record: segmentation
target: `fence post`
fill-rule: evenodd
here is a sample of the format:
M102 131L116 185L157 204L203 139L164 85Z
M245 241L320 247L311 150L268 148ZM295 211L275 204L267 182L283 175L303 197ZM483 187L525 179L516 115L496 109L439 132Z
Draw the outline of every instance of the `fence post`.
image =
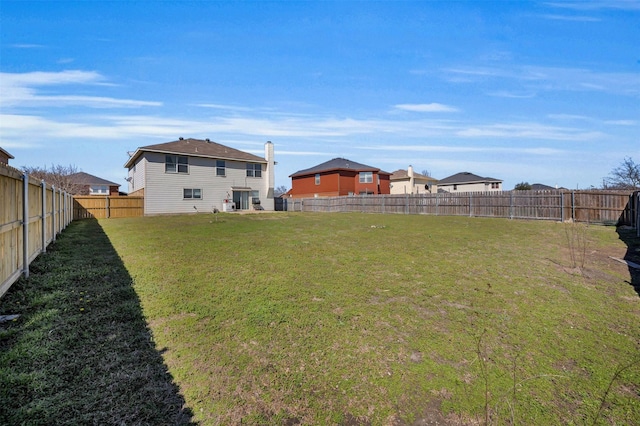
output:
M42 197L41 212L41 221L42 219L41 228L41 244L42 242L41 253L46 252L46 245L47 247L46 240L46 184L43 179L41 182L41 193Z
M510 194L510 210L509 216L510 214L510 218L512 221L514 214L513 216L514 204L513 202L514 198L513 191L511 191Z
M472 211L472 194L470 191L469 196L469 216L471 217L473 216Z
M571 218L575 223L575 191L572 191L571 194Z
M637 191L636 194L635 207L636 219L635 217L636 236L640 238L640 191Z
M57 232L56 227L56 219L57 221L56 214L56 189L54 185L52 185L52 241L55 241L56 239Z
M106 213L106 218L110 218L110 200L109 196L106 196L106 200L105 207L106 205L106 210L105 215Z
M28 203L29 177L27 173L23 173L23 178L23 244L23 273L25 278L29 278L29 256L28 239L29 235L28 231L29 223L29 207Z

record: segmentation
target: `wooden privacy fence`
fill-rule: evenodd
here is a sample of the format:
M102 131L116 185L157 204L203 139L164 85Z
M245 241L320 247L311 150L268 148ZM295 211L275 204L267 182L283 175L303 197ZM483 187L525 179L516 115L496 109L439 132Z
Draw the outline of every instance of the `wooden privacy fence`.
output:
M144 197L126 196L75 196L73 199L73 213L74 219L97 218L112 218L135 217L144 216Z
M307 198L302 199L288 198L286 205L287 211L322 212L357 212L470 216L484 217L496 217L516 219L536 219L562 221L573 220L578 222L612 224L622 224L637 226L638 196L628 191L568 191L556 190L554 191L516 191L386 195L351 196Z
M45 252L47 247L56 237L72 220L72 199L71 195L35 179L5 164L0 164L0 298L21 275L29 276L29 265L40 253Z

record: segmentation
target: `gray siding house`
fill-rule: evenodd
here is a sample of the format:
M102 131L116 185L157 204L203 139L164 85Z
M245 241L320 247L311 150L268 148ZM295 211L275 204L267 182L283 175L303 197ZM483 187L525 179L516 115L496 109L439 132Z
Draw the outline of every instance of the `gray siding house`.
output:
M502 191L502 180L489 177L483 177L467 172L461 172L443 179L437 182L438 190L440 192L479 192Z
M240 210L252 210L257 209L274 210L273 190L275 181L274 166L274 148L271 142L265 143L265 158L261 157L207 140L181 138L176 141L140 147L132 154L123 167L128 168L129 195L144 195L145 215L185 213L223 211Z

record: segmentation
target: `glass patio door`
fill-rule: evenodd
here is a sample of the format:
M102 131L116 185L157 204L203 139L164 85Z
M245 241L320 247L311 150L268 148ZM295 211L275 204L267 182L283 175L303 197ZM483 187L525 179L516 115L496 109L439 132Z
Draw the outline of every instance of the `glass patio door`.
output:
M235 208L238 210L248 210L249 208L249 191L233 191L233 201L235 204Z

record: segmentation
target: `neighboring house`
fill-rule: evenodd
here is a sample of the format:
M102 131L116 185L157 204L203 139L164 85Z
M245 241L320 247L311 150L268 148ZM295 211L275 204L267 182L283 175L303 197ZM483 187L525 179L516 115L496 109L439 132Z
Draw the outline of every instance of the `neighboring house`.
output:
M120 184L115 183L84 172L79 172L67 176L71 187L75 188L73 191L73 195L87 195L118 196Z
M481 177L468 172L461 172L443 179L437 182L439 192L474 192L497 191L502 191L502 180L488 177Z
M558 188L557 186L555 187L543 184L537 183L533 183L535 184L531 184L531 190L540 191L546 191L553 190L557 190Z
M230 211L234 205L235 210L274 209L273 197L275 178L274 148L271 142L265 143L265 158L207 140L180 138L176 141L140 147L132 154L124 166L128 169L129 195L144 195L145 215L195 212Z
M410 165L407 170L400 169L393 172L390 177L391 187L390 194L414 194L437 193L437 179L414 172L413 167Z
M9 159L14 159L14 156L0 147L0 163L9 164Z
M390 173L382 171L378 168L362 164L342 158L335 158L326 162L310 168L298 171L290 176L292 180L292 188L288 191L288 195L293 198L325 197L336 196L357 195L390 194Z

